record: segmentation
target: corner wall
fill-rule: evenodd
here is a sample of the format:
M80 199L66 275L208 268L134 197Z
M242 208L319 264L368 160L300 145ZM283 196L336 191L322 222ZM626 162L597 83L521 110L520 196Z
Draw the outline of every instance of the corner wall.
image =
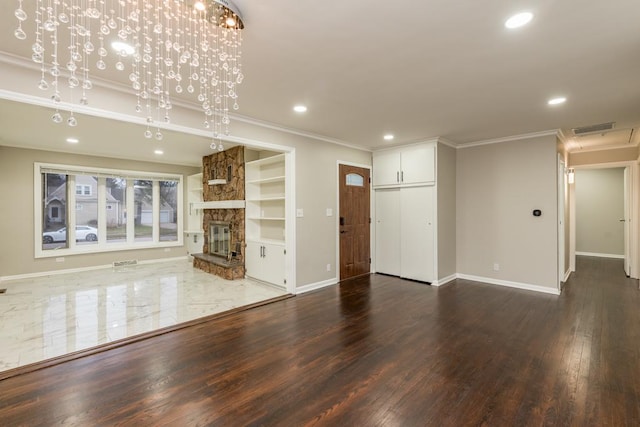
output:
M437 159L436 163L437 171L436 185L437 191L437 256L438 264L437 269L438 281L448 278L456 274L456 153L456 149L452 148L441 143L437 143Z
M496 283L504 282L513 285L557 294L557 197L556 174L557 152L555 136L541 137L459 149L457 153L456 178L457 224L457 272L461 275ZM533 217L532 212L535 208L542 211L541 217ZM499 271L494 271L494 264L499 264Z

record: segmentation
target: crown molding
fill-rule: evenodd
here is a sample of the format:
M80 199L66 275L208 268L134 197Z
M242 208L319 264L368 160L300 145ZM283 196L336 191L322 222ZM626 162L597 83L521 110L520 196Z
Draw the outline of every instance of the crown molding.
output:
M559 129L554 130L550 130L530 133L510 136L478 141L469 143L462 144L458 144L457 147L459 149L463 149L486 145L496 144L500 143L516 141L548 136L559 136Z
M607 151L612 150L625 149L634 148L638 149L638 143L633 144L631 143L626 144L609 146L591 147L579 149L574 149L573 151L569 150L569 154L575 155L576 154L591 152Z

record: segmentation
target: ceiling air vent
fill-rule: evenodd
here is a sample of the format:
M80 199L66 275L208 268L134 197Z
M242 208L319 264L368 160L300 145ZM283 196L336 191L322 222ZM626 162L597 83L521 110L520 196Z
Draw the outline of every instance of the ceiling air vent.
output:
M614 126L615 126L615 122L609 122L605 123L574 128L572 130L575 136L579 136L592 134L597 133L605 133L609 131L613 130Z

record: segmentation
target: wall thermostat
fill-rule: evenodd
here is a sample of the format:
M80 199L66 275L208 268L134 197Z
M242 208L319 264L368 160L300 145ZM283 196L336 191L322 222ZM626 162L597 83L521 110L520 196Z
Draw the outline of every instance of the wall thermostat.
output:
M542 211L538 209L534 209L536 210L533 210L533 216L538 217L540 217L542 215Z

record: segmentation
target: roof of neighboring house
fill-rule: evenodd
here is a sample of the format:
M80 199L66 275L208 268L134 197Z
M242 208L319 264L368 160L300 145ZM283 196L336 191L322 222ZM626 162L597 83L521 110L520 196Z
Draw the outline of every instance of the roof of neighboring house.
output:
M76 184L91 185L92 189L92 196L76 196L76 201L80 203L88 201L93 201L97 200L97 181L95 177L84 175L76 175ZM50 193L45 202L47 204L55 200L63 202L66 200L66 183L63 183L52 192ZM116 203L121 203L114 196L107 192L107 202Z

